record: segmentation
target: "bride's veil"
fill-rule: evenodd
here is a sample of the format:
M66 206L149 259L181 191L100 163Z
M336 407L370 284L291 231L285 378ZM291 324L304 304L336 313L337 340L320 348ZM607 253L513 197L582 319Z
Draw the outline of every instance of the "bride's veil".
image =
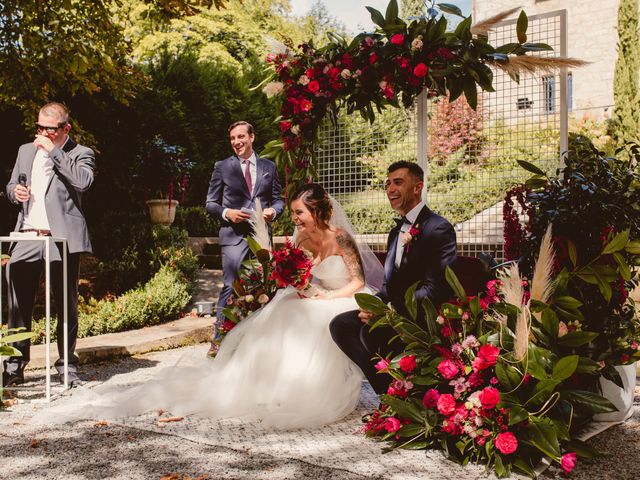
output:
M380 261L369 246L364 240L358 241L353 227L342 206L333 196L329 195L333 210L333 214L330 223L334 226L344 230L356 240L363 266L366 284L374 290L379 291L382 287L384 275L384 268Z

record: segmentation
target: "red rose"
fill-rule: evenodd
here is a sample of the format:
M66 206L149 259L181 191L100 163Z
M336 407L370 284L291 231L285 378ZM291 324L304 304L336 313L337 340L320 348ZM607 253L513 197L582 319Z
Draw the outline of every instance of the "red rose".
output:
M317 93L320 89L320 85L318 81L314 80L311 80L307 86L308 90L313 93Z
M500 351L499 347L491 345L483 345L479 350L477 357L482 359L483 363L486 364L486 368L493 366L496 364Z
M458 374L459 370L456 364L452 361L447 359L448 360L444 360L438 364L437 368L440 373L446 380L450 380Z
M404 36L401 34L396 34L391 37L391 43L395 45L403 45L404 41Z
M435 389L429 389L425 394L423 398L422 402L425 408L432 408L436 406L439 398L440 397L440 393Z
M505 432L497 435L494 442L496 448L503 454L507 455L515 452L518 446L518 442L516 438L513 433L509 432Z
M451 415L455 412L456 404L454 397L450 394L444 394L439 397L437 403L437 407L439 412L443 415L447 416Z
M389 432L395 432L399 430L401 426L400 422L397 418L393 417L388 417L385 421L385 429Z
M305 112L307 112L311 110L313 106L313 103L310 101L306 99L302 99L299 103L300 109Z
M428 71L428 67L423 63L420 63L414 68L413 72L416 77L420 78L425 77Z
M415 355L410 355L402 358L399 362L400 369L406 373L410 373L414 371L416 367Z
M369 64L372 65L377 62L378 58L377 54L374 52L369 55Z
M486 387L480 392L478 397L481 403L483 409L488 410L495 408L500 401L500 393L496 388L492 387Z
M328 74L330 78L334 80L338 78L342 70L341 68L336 67L332 67L331 69L330 67Z
M221 330L224 332L228 332L232 330L236 325L237 324L230 320L226 320L221 326Z
M436 51L437 54L442 58L446 60L450 60L455 58L455 55L448 49L444 47L439 47Z
M280 130L281 132L285 132L289 131L292 125L291 122L287 121L281 121L280 124Z
M569 474L575 467L577 462L576 453L570 452L563 455L561 461L561 467L565 474Z

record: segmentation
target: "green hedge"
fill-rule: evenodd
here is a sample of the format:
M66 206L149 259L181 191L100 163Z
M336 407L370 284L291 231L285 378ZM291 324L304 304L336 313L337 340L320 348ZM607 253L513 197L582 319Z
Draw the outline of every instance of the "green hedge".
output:
M175 318L186 306L191 298L190 291L191 282L179 271L167 265L163 265L150 281L141 287L126 292L113 300L107 299L97 301L93 299L87 303L81 302L79 306L79 323L78 338L141 328L145 326L155 325ZM45 320L41 319L33 324L33 330L36 334L34 343L44 343ZM52 317L51 336L55 340L55 332L56 318Z

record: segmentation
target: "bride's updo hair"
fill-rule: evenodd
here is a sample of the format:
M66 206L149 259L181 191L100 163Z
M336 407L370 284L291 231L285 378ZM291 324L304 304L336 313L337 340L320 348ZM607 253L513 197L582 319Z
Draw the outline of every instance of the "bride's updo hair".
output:
M331 218L333 213L333 209L329 195L323 187L317 183L308 183L298 188L291 198L291 203L295 200L301 200L314 217L318 225L322 227L327 227Z

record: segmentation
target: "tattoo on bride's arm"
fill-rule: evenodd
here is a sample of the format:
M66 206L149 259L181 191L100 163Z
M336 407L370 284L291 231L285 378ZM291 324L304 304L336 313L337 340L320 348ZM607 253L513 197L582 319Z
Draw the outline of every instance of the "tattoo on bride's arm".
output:
M336 235L337 242L343 253L343 258L352 277L362 281L364 281L364 276L362 263L357 246L353 238L345 232L341 232Z

